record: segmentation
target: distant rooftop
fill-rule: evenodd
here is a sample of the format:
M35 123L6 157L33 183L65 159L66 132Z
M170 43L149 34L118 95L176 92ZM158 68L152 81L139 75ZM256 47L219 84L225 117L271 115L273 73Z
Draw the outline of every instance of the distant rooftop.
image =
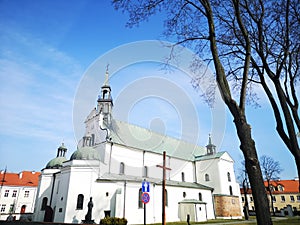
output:
M38 185L39 175L41 174L40 172L28 171L23 171L19 173L13 173L2 171L1 170L0 177L0 185L3 186L26 186L37 187Z

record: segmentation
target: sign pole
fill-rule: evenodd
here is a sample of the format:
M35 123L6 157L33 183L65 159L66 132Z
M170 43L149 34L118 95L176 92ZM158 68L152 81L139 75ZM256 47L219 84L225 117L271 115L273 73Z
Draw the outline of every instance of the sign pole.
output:
M144 202L144 225L146 225L146 204Z

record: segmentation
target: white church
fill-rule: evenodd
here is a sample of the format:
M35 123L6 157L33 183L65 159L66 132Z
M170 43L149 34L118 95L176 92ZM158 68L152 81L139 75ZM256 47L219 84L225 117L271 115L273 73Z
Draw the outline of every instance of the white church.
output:
M91 219L98 224L103 217L113 217L126 218L129 224L143 224L145 218L147 223L157 223L162 222L162 192L163 186L162 178L163 152L166 152L165 166L171 169L166 170L165 207L165 217L167 222L180 221L187 221L187 217L196 222L219 218L241 218L240 189L235 177L233 160L227 152L217 152L210 136L207 147L202 147L164 135L124 122L115 120L112 115L113 103L111 95L111 88L106 78L97 101L97 106L90 112L85 121L85 135L78 144L77 149L68 160L65 156L67 149L63 144L58 148L56 157L48 162L45 168L41 170L34 215L34 221L74 223L82 223L87 213L89 200L93 202ZM150 197L144 204L142 197L143 191L147 192ZM149 186L142 187L143 182Z

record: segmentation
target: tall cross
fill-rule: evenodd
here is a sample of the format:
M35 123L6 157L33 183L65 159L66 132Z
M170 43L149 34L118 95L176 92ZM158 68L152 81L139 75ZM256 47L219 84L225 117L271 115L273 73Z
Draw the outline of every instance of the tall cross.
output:
M109 65L108 63L106 67L105 80L104 85L107 85L108 83L109 78L109 74L108 69L109 69Z
M166 225L166 216L165 212L166 202L166 188L165 190L166 184L166 170L171 170L171 168L166 167L166 153L164 150L163 155L163 166L159 165L156 166L159 167L163 169L163 173L162 188L162 225Z

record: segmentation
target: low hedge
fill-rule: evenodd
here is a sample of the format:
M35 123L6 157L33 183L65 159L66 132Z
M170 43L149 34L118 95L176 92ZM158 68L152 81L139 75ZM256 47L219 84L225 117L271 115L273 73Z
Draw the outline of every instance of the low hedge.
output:
M100 225L127 225L127 219L123 218L111 217L107 217L105 218L100 220Z

